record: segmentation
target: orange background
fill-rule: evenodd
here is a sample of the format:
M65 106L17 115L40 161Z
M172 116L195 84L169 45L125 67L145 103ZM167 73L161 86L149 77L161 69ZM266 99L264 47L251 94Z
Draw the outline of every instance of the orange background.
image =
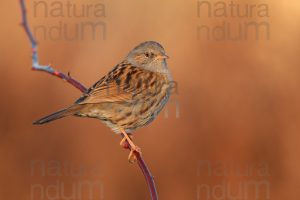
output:
M178 83L178 94L172 95L180 104L180 116L176 119L176 107L174 103L169 103L169 117L165 117L163 112L151 125L136 132L134 140L143 149L143 155L154 175L161 200L188 200L197 199L197 186L205 184L212 188L223 181L236 187L241 183L248 181L266 180L269 185L270 199L275 200L289 199L295 200L300 198L300 161L299 157L300 123L299 91L300 81L300 22L299 1L265 1L269 7L270 18L238 18L197 17L197 1L178 1L174 0L158 1L142 1L134 0L113 2L106 0L101 2L105 4L106 16L99 19L107 24L107 38L93 41L39 40L40 63L45 64L51 63L56 69L66 73L70 71L72 76L87 86L91 85L118 63L137 44L146 40L156 40L162 44L171 58L168 62L174 78ZM127 162L128 152L119 147L120 138L97 120L71 117L62 119L43 126L32 126L32 121L69 105L80 96L80 92L64 82L44 73L31 71L30 45L22 29L19 25L21 19L18 1L2 1L0 9L1 16L0 81L0 199L6 200L27 199L36 199L30 189L33 184L41 184L44 188L58 181L65 184L65 191L72 194L72 184L85 180L100 180L103 184L102 199L149 199L146 184L138 167ZM262 39L257 41L252 38L240 41L210 41L197 39L197 26L203 24L213 25L223 21L234 24L238 22L266 20L270 24L270 40ZM82 166L88 171L78 176L68 176L67 172L62 172L61 176L42 175L36 171L31 175L32 162L38 160L48 164L53 160L61 163L68 162L75 170ZM72 17L57 18L33 17L32 1L26 1L28 5L28 14L32 26L56 24L60 20L70 24L89 19ZM223 170L232 164L243 171L252 169L252 173L244 176L234 173L210 175L198 167L202 160L212 164L212 168ZM266 163L267 173L261 176L257 173L260 163ZM100 1L72 1L78 5L100 2ZM254 193L251 189L245 199L254 199ZM260 1L234 1L240 4L261 2ZM98 169L99 174L90 173L90 169ZM264 199L264 193L259 190L260 199ZM238 173L236 168L229 168ZM88 199L85 193L84 199Z

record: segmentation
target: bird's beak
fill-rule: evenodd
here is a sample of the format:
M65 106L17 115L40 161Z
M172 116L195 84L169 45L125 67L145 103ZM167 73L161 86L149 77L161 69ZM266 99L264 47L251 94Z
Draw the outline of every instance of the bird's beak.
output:
M159 59L169 59L169 56L165 54L161 55L159 55Z
M163 58L168 59L169 59L169 56L165 54L164 56L163 54Z

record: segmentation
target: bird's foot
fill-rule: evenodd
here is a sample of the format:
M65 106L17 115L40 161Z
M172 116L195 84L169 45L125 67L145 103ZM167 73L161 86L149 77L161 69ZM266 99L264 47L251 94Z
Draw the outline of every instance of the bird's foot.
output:
M131 148L130 153L128 157L128 161L131 163L135 163L137 162L137 158L135 152L139 153L140 154L142 153L141 149L137 146L135 144L132 148L132 145Z
M125 137L123 137L120 143L120 146L124 148L125 149L129 149L130 146Z
M136 163L137 159L136 154L135 156L135 152L139 153L140 154L142 153L140 148L133 143L132 140L132 136L127 134L125 131L122 131L123 135L123 137L120 143L121 146L126 149L130 149L130 153L128 157L128 161L131 163Z

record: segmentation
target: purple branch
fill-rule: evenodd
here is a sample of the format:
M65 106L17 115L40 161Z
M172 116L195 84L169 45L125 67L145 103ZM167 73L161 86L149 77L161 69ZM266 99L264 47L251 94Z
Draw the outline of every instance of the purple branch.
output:
M37 47L37 43L29 27L27 16L25 1L24 0L20 0L21 9L22 13L22 23L21 23L28 37L32 47L32 69L34 70L46 72L52 75L60 78L68 82L72 85L78 89L82 92L84 92L88 89L84 86L79 82L72 78L68 75L66 75L54 69L49 65L40 65L39 63Z
M154 181L154 179L149 169L143 159L140 153L135 151L136 152L134 152L137 158L138 164L147 182L149 191L150 191L151 199L154 200L158 200L158 196L156 188Z
M50 74L61 79L66 81L78 89L82 92L84 92L88 89L76 80L72 78L68 75L66 75L56 70L49 65L41 65L39 64L37 47L37 43L35 38L29 27L27 17L25 1L24 0L20 0L21 11L22 15L22 25L31 44L32 48L32 68L33 70L42 71ZM138 164L146 180L151 197L151 200L158 200L158 197L153 177L149 169L143 159L140 153L135 151L135 156L136 154ZM131 149L130 145L128 143L128 146L123 148L127 149Z

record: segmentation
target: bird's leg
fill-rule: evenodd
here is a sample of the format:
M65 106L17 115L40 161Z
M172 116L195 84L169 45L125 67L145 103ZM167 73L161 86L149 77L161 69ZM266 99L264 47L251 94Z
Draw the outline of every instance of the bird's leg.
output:
M120 129L122 130L120 130L123 135L123 138L120 143L121 146L126 147L125 141L126 142L129 144L130 148L130 153L128 157L129 162L131 163L135 163L137 159L134 153L134 151L135 151L141 154L141 149L132 142L132 140L131 136L127 134L124 130Z
M121 146L126 149L129 149L130 147L128 142L127 141L126 137L123 136L123 134L120 136L122 136L122 140L120 142L120 146Z

